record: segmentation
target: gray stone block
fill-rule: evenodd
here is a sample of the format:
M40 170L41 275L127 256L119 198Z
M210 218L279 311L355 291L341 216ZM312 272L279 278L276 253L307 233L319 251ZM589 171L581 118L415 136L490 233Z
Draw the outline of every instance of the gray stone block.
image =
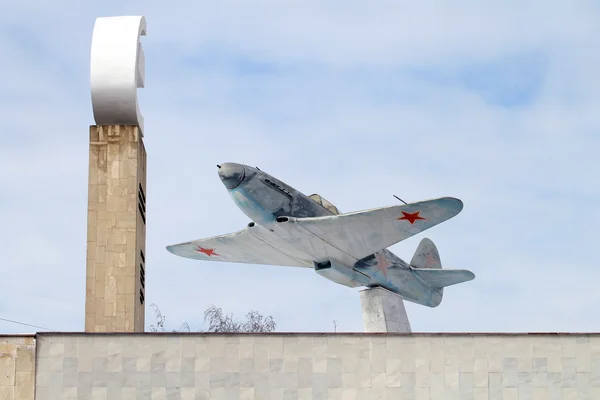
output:
M181 387L194 387L195 385L195 376L193 372L182 372L180 375L179 382Z
M274 373L281 373L283 370L283 359L281 358L273 358L269 359L269 372Z
M165 377L166 387L169 388L180 387L181 385L181 373L179 372L166 372Z
M150 367L150 371L153 373L164 374L166 371L166 361L162 352L157 352L159 353L152 354L151 358Z
M150 375L150 384L152 388L165 388L167 380L166 379L166 372L162 371L164 372L156 371L158 372L152 372L148 375ZM148 376L147 372L142 374Z
M171 387L167 386L166 391L166 400L180 400L181 398L181 391L180 387Z
M122 363L122 370L124 374L128 374L137 372L137 360L138 359L134 358L123 357L121 361Z

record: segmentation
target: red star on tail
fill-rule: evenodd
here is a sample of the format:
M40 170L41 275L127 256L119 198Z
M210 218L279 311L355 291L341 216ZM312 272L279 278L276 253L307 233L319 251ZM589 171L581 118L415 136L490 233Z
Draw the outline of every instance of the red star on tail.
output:
M196 247L198 247L195 251L203 253L210 257L211 256L216 255L214 256L218 256L220 255L214 252L215 249L206 249L199 246Z
M397 218L397 220L407 220L412 225L417 220L425 220L425 218L424 218L419 215L421 211L418 211L414 213L409 213L402 211L403 217Z

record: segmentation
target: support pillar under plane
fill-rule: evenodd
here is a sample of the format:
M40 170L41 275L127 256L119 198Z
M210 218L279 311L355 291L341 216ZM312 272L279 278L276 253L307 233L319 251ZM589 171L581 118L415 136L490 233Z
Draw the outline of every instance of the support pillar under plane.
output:
M378 332L411 333L411 329L403 300L400 296L386 289L379 287L370 288L360 291L361 305L365 332Z

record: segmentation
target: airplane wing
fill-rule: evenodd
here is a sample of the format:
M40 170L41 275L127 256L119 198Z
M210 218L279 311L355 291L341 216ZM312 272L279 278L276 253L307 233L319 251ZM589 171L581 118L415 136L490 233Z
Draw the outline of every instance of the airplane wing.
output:
M301 261L291 258L255 236L246 228L239 232L167 246L167 250L172 253L179 256L192 259L227 262L285 266L302 267L308 266Z
M357 259L361 259L428 229L457 215L464 208L461 200L449 197L435 199L403 205L399 205L331 216L290 219L290 222L294 222L337 249Z

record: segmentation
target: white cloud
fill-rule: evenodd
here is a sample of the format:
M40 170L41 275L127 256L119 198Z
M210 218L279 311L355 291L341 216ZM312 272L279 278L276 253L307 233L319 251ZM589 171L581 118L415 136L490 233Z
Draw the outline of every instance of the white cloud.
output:
M592 283L600 279L594 250L600 188L596 181L599 119L597 72L600 62L592 39L599 34L599 8L591 2L545 3L454 1L452 7L432 2L406 5L386 1L375 8L359 2L306 2L261 4L186 2L174 7L163 2L110 2L92 6L66 0L59 11L54 2L12 3L0 17L0 51L3 57L0 108L3 130L0 136L0 238L3 248L0 316L60 330L83 330L87 177L87 127L92 121L88 83L89 44L95 16L146 14L149 34L144 40L147 60L147 86L140 92L149 158L148 205L147 304L157 303L174 327L183 319L198 327L203 309L213 303L241 316L252 307L274 316L281 330L332 330L335 318L341 330L362 330L358 291L335 285L309 270L195 262L174 257L163 248L168 244L242 229L248 220L231 202L216 175L216 164L227 160L255 164L308 194L318 192L346 212L393 203L392 193L411 201L447 195L463 198L466 207L458 217L425 233L439 245L444 267L473 269L476 280L447 289L442 305L436 309L407 304L414 330L490 331L597 330L599 300ZM410 73L419 69L445 74L535 53L544 57L539 90L533 102L507 107L487 101L496 92L518 91L529 70L495 68L484 94L454 76L443 82ZM392 247L402 257L409 260L423 234ZM274 68L275 73L243 73L243 61ZM11 332L30 329L0 322L0 330ZM148 324L152 322L152 309L147 309Z

